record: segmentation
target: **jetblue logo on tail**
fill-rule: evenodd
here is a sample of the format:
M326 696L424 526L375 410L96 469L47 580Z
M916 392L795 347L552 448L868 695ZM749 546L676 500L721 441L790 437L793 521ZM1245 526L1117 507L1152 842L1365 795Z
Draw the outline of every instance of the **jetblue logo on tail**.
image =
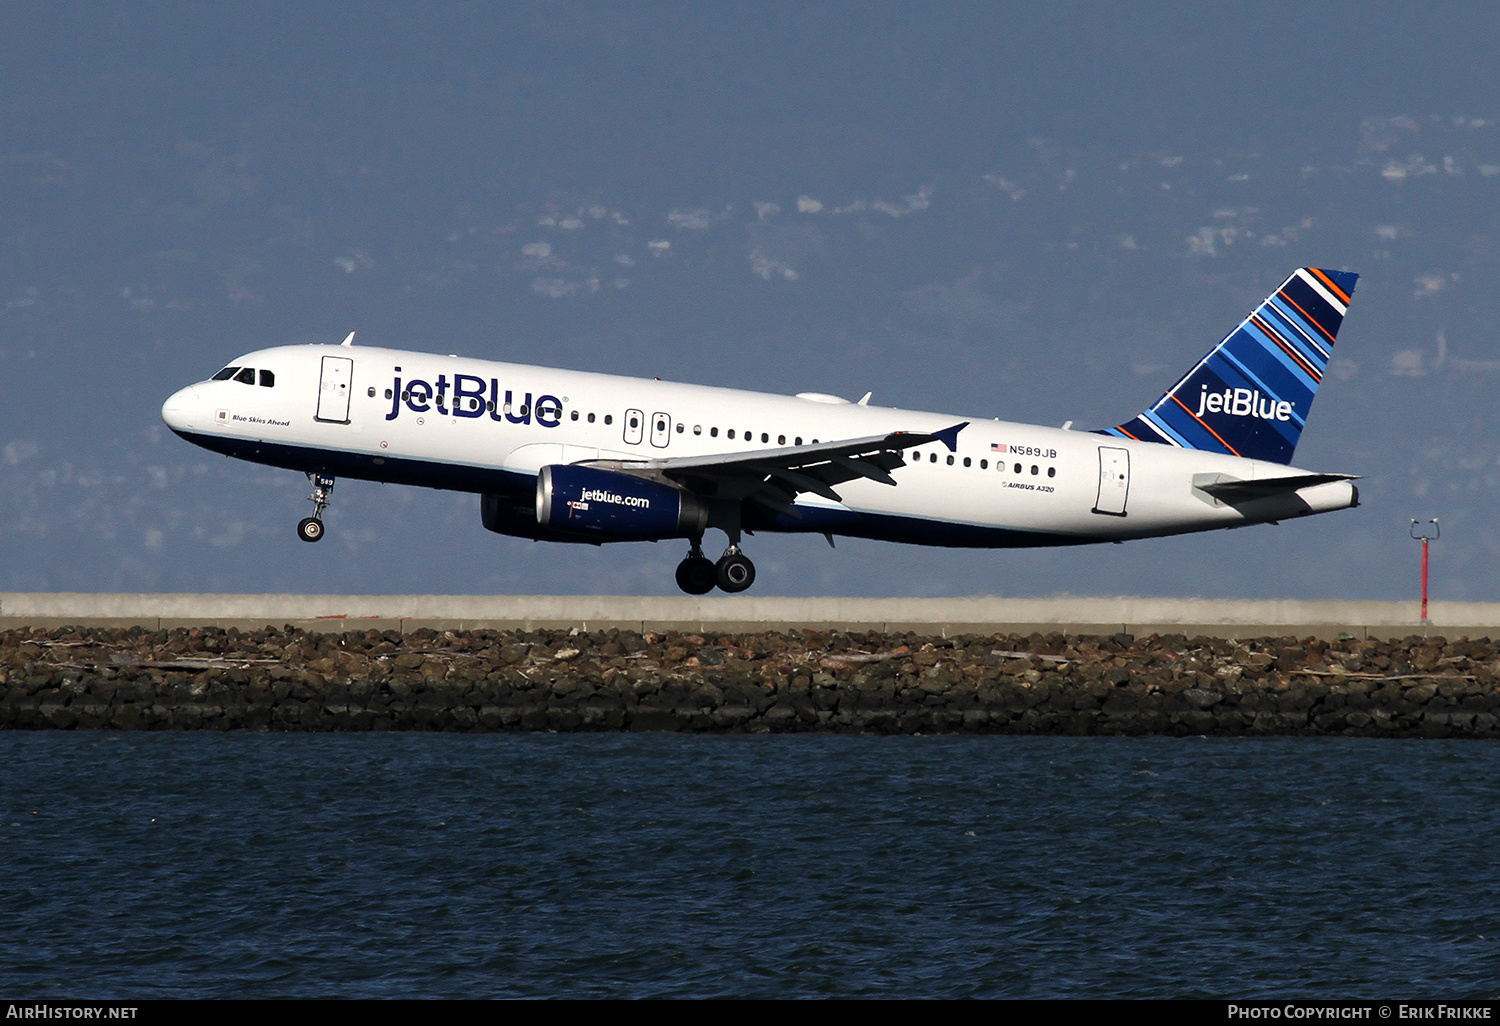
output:
M1206 413L1221 413L1238 417L1255 417L1266 420L1291 421L1292 402L1263 397L1258 390L1241 389L1227 389L1222 393L1209 393L1206 383L1201 388L1198 410L1195 415L1200 418Z
M1357 274L1313 268L1300 268L1154 404L1132 420L1099 433L1280 463L1290 463L1358 278Z

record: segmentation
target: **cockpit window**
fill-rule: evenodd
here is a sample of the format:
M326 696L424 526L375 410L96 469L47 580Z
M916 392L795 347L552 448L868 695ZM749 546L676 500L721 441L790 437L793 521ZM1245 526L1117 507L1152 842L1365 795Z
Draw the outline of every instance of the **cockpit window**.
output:
M274 387L275 382L274 373L269 370L261 369L259 372L259 384L263 387Z
M253 385L255 382L255 370L247 367L242 369L239 373L234 376L235 381Z
M223 369L213 376L211 380L217 381L230 379L241 369L236 366L230 366Z

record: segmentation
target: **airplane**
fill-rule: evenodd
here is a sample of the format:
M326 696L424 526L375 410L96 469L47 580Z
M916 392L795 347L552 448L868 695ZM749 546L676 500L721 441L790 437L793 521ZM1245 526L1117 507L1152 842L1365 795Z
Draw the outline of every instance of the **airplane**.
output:
M816 533L946 547L1007 548L1113 542L1267 523L1358 506L1356 475L1304 471L1289 466L1359 276L1305 266L1292 274L1150 407L1116 427L1083 431L881 407L817 392L781 395L373 347L314 343L253 351L166 399L161 416L175 434L212 452L307 474L314 510L296 528L304 542L324 537L323 515L338 476L477 493L485 529L541 541L588 543L682 539L690 546L674 576L684 593L744 592L757 575L740 542L757 531ZM716 562L703 555L703 537L710 528L724 533L728 546Z

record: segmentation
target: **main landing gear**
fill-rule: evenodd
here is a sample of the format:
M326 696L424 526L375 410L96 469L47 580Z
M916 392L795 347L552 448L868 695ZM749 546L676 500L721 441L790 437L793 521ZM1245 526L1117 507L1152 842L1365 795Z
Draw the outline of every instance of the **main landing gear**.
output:
M679 587L688 594L697 595L706 594L717 587L728 593L743 592L753 584L756 576L754 565L740 550L737 544L731 544L717 563L708 560L703 554L699 543L694 542L689 553L676 568L676 580Z
M335 478L323 474L309 472L307 476L314 490L308 497L314 504L314 511L312 516L301 520L297 527L298 536L304 541L311 543L321 540L325 533L322 517L323 512L330 503L329 495L335 484Z

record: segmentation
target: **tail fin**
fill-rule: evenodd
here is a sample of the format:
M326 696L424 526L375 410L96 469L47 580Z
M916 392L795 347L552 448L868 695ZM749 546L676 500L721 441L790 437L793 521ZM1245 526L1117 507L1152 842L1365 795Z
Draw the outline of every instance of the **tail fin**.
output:
M1287 464L1291 460L1359 275L1353 273L1301 267L1151 407L1127 423L1098 433Z

